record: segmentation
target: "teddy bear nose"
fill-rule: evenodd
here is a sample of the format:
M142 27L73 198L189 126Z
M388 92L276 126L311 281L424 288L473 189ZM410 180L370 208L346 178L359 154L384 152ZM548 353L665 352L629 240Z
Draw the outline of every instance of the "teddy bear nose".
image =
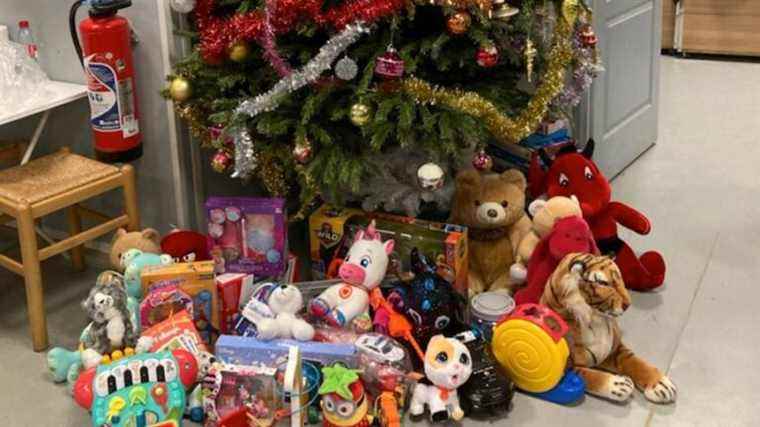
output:
M491 218L494 218L498 216L498 212L494 209L490 209L487 211L487 215Z

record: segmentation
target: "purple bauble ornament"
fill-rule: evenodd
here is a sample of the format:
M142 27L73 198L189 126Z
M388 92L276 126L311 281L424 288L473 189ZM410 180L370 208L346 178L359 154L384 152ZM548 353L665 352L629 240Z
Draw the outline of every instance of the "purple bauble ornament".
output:
M492 157L483 150L481 150L474 155L472 160L472 164L474 168L480 171L488 171L492 169L493 163Z

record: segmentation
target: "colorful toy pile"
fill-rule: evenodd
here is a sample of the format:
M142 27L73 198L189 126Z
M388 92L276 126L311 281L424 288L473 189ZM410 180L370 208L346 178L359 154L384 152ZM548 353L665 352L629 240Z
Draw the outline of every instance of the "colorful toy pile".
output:
M287 253L286 214L282 200L213 198L208 202L209 235L177 229L159 241L155 230L116 233L111 260L125 272L102 272L82 306L91 320L74 352L56 347L47 354L54 381L70 383L76 403L92 412L93 426L179 426L185 417L208 426L268 426L287 421L294 427L321 422L325 426L400 426L407 413L413 420L426 414L432 423L508 412L516 390L557 404L574 404L586 394L625 403L638 388L651 403L674 403L677 392L672 380L625 347L617 320L632 303L626 286L647 290L664 280L664 262L654 251L639 258L615 236L616 221L645 233L650 228L644 216L619 203L609 202L610 186L590 158L593 141L579 153L575 148L533 160L530 184L519 171L463 170L457 176L450 217L455 224L443 224L386 214L322 207L309 220L313 257L323 281L294 282L295 255ZM526 211L526 188L548 188L548 199L535 199Z

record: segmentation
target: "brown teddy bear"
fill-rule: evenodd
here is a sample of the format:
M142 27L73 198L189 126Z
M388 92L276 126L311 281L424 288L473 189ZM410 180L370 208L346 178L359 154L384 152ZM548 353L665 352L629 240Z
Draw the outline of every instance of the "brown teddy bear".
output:
M528 211L532 217L532 228L523 238L519 244L515 258L515 262L511 268L511 276L514 283L521 283L525 281L527 271L526 267L531 255L541 239L550 233L558 219L574 216L582 217L581 209L577 199L574 195L569 198L561 196L557 196L548 200L538 199L534 200L528 207Z
M451 222L468 226L469 246L469 288L471 296L487 290L502 289L512 290L513 283L510 276L510 267L514 262L518 244L531 228L531 222L525 212L525 198L526 180L521 172L511 169L500 174L479 172L473 169L460 172L456 179L456 189L452 209Z
M130 249L138 249L143 252L161 254L160 237L159 233L155 229L147 228L141 231L129 232L123 228L119 228L115 233L111 244L110 257L110 262L113 269L120 272L124 272L124 266L121 265L120 259L122 254Z

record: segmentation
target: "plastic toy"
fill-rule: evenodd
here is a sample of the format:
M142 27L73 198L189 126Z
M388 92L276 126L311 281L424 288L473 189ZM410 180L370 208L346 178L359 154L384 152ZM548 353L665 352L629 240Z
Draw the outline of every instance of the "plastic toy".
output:
M575 195L580 203L584 219L588 222L597 244L602 254L612 256L620 269L627 287L634 290L648 290L661 286L665 279L666 266L661 254L655 251L650 251L638 256L629 245L618 236L617 223L641 235L650 234L651 225L647 217L633 208L620 202L611 201L611 186L592 159L595 143L591 138L579 153L573 145L561 149L553 161L543 151L538 152L548 170L544 171L535 155L532 160L529 175L532 194L537 195L545 192L550 197Z
M197 380L197 365L194 356L185 350L176 350L172 352L148 353L128 357L84 371L80 376L74 388L74 400L82 407L92 412L92 426L99 427L151 426L169 422L176 426L180 426L186 402L186 389Z
M131 249L122 254L122 260L124 267L124 279L128 295L139 300L142 296L141 276L144 269L150 266L159 266L168 265L173 263L173 258L169 255L164 254L160 255L156 254L143 252L136 249Z
M509 410L516 386L505 374L493 358L487 341L472 331L466 331L453 336L462 342L468 349L472 357L472 373L468 381L459 388L460 403L466 415L492 415Z
M155 229L149 228L139 231L130 232L120 227L115 233L111 244L109 256L111 268L119 272L124 272L126 266L122 261L122 255L131 249L136 249L146 253L161 254L161 249L159 239L160 235Z
M485 292L477 295L470 300L470 310L471 326L482 340L489 342L492 340L493 329L500 320L513 311L516 305L514 299L505 291L493 291L491 292Z
M563 377L567 364L569 353L568 345L564 337L568 331L567 325L559 315L545 306L534 304L526 304L519 306L495 327L492 342L492 352L507 374L521 390L536 393L548 391L557 385Z
M299 289L292 285L269 283L261 284L254 292L253 298L249 305L259 303L267 305L263 307L257 307L256 313L262 314L253 319L257 330L257 338L264 340L268 340L276 338L294 338L300 341L310 341L314 336L314 328L296 315L303 307L303 298Z
M349 369L340 364L322 367L323 382L319 390L321 397L321 406L323 417L323 427L369 427L370 421L368 416L369 410L369 404L362 381L357 370Z
M357 232L345 261L340 268L339 274L343 282L330 287L309 303L309 312L317 318L323 319L332 326L339 327L345 327L349 325L359 316L367 316L370 300L370 292L379 293L378 287L385 276L388 265L388 255L393 251L394 241L390 240L383 243L373 221L366 230Z
M573 345L572 359L575 371L585 380L588 394L619 402L627 402L636 388L641 389L646 399L654 403L671 403L676 401L677 389L671 379L645 360L638 356L622 342L622 335L616 318L624 313L630 305L631 300L615 262L609 258L590 254L571 254L564 258L549 281L541 301L562 315L569 328Z
M586 391L586 387L585 380L570 368L565 373L560 381L556 386L549 390L541 393L527 393L540 399L555 403L562 405L571 405L579 401L584 395Z
M271 276L277 277L284 272L288 252L287 243L286 209L284 200L277 198L211 197L205 202L208 215L208 247L211 252L221 251L224 268L222 272L247 273L262 277ZM223 264L218 262L218 267Z
M457 421L463 419L464 413L460 406L457 389L468 381L472 371L472 359L469 351L463 343L454 338L447 338L441 335L436 335L430 341L426 350L424 367L425 375L432 385L418 383L414 389L409 410L411 415L416 416L423 414L425 406L429 408L431 422L437 422L445 421L451 418Z
M161 239L161 251L173 257L175 263L201 261L205 261L211 259L207 245L208 240L206 236L200 233L190 230L185 230L175 229Z
M229 417L242 409L251 426L265 427L273 425L278 407L278 401L276 397L275 368L259 365L251 366L217 363L211 367L203 383L203 406L207 416L205 425L209 427L215 427L219 424L227 424L231 421Z
M193 301L191 297L180 289L178 284L182 282L175 280L170 280L153 285L148 293L140 304L141 324L142 329L146 329L167 319L173 314L184 310L188 314L192 317L193 311Z

